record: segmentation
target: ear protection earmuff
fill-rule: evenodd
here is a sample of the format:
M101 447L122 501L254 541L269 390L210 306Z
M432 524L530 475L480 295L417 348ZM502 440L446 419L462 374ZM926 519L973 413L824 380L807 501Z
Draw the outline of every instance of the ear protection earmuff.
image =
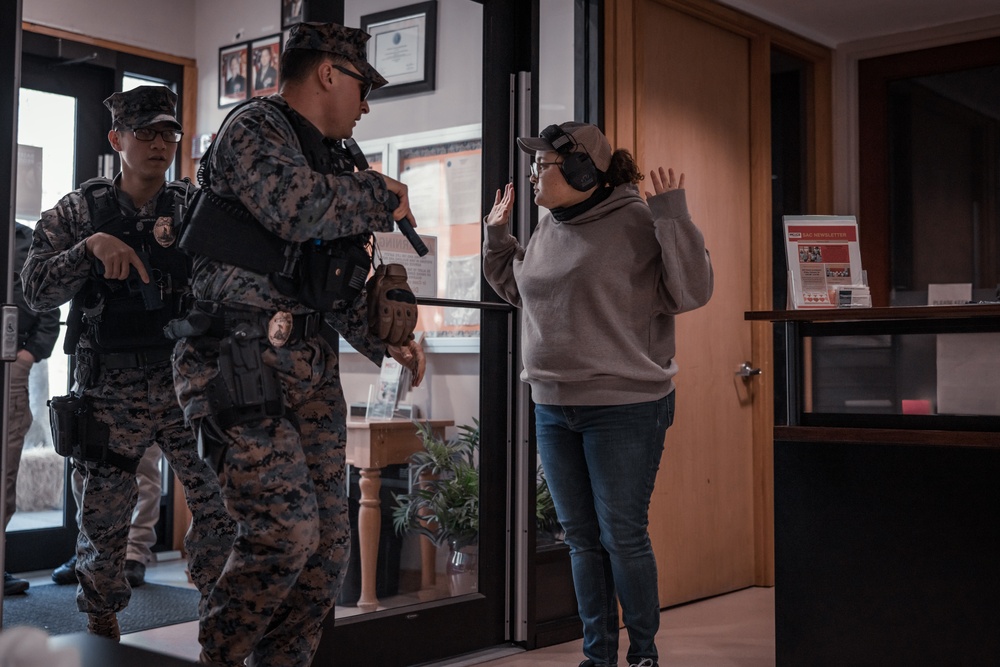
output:
M550 125L541 132L540 136L552 145L553 149L561 156L563 161L559 166L568 184L576 190L581 191L586 191L599 184L599 171L587 152L576 152L572 150L576 144L572 137L566 133L557 125Z

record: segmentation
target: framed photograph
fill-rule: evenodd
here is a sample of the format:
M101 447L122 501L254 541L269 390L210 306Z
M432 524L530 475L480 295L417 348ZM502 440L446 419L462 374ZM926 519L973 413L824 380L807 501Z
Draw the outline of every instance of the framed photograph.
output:
M307 0L281 0L281 28L284 30L303 21L305 12L305 5Z
M219 108L231 106L249 98L248 66L249 62L249 47L246 43L219 48L219 93L218 104Z
M282 44L282 37L280 33L251 42L250 49L251 74L250 83L251 96L269 95L278 92L279 86L279 62Z
M433 91L435 86L436 26L436 0L432 0L360 17L361 28L371 35L367 48L367 59L389 83L385 86L371 93L368 99L373 99Z

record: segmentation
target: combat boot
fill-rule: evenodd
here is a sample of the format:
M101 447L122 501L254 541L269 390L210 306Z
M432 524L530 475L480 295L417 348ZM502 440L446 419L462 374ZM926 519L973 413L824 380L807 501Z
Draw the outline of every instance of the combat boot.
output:
M114 612L108 612L97 614L88 614L88 632L94 635L106 637L115 641L120 641L120 631L117 617Z

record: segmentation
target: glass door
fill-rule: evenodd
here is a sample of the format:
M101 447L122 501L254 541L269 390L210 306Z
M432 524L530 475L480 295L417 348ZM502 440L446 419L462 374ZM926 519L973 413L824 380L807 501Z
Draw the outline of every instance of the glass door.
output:
M25 52L22 62L22 86L19 92L19 104L16 221L33 229L42 211L52 207L62 196L76 188L79 183L98 174L99 157L107 145L107 122L102 100L113 91L113 71L82 64L69 64ZM19 572L56 567L72 553L76 535L75 507L67 488L66 459L56 454L52 446L46 401L52 396L66 393L69 379L69 357L62 352L62 332L51 357L35 365L28 380L33 423L26 437L18 479L18 502L7 531L7 571ZM62 307L61 320L64 324L68 308Z
M515 43L512 17L518 3L458 1L413 4L405 0L381 4L377 13L363 0L346 1L343 24L362 27L373 36L368 57L391 84L369 98L371 111L358 122L354 135L372 168L407 183L419 234L430 251L420 258L400 233L378 234L377 243L383 261L404 263L421 308L417 330L428 358L423 386L410 391L386 363L380 369L341 342L341 376L350 412L348 425L349 497L354 540L347 578L328 622L313 666L370 664L407 666L497 645L509 640L509 457L511 449L512 309L486 299L481 271L482 217L494 190L512 177L511 89ZM433 455L437 463L418 468ZM493 68L501 75L483 75Z

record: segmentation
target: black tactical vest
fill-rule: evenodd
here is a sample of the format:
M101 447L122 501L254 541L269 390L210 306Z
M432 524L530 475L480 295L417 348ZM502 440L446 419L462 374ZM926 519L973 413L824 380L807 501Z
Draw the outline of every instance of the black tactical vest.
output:
M318 240L302 243L287 242L263 227L239 201L222 198L210 189L210 161L213 144L202 158L197 177L202 188L186 222L181 244L183 250L268 276L281 293L295 298L308 307L322 311L332 310L337 301L353 301L362 290L371 266L370 233L328 241ZM235 108L224 121L215 140L221 137L243 106L255 101L267 103L281 112L298 138L301 149L311 169L325 175L354 172L355 165L347 150L338 142L324 138L317 128L296 112L268 98L256 98Z
M122 210L112 181L96 177L82 184L81 190L87 202L95 232L107 233L125 242L135 251L145 266L150 282L144 284L133 266L127 280L111 280L103 277L103 267L99 261L94 262L94 273L71 303L70 322L77 321L88 330L92 348L99 353L133 352L171 348L174 342L164 337L163 328L170 320L183 314L189 302L191 259L179 249L180 222L194 189L189 181L169 182L159 196L152 216L126 215ZM67 333L67 348L71 344Z

